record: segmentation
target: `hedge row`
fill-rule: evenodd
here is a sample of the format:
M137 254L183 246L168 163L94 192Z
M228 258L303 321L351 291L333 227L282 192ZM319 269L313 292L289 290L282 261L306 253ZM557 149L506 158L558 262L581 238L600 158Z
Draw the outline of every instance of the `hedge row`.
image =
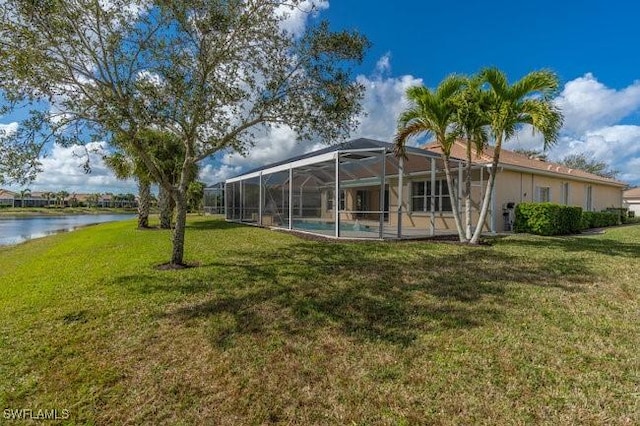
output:
M582 229L597 228L603 227L614 226L620 224L620 214L613 212L583 212L582 219Z
M540 235L557 235L577 233L581 230L581 223L582 209L579 207L572 207L551 203L521 203L516 206L514 232L530 233Z
M516 206L515 215L514 232L527 233L541 235L562 235L579 233L580 231L585 229L618 225L621 221L621 214L618 212L583 212L580 207L573 207L550 203L521 203Z

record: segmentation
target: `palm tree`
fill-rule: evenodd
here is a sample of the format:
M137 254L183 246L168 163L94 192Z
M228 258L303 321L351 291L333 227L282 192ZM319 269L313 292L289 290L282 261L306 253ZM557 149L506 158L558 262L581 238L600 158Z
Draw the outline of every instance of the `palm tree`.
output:
M54 198L55 196L56 195L52 192L48 191L42 194L43 198L45 198L47 202L47 208L50 207L50 200Z
M67 191L63 190L56 193L56 199L59 200L60 206L60 207L64 208L65 206L65 201L69 194Z
M452 201L451 205L457 230L461 241L466 241L460 218L457 203L457 192L453 185L449 161L452 147L457 137L454 127L456 112L455 98L465 86L466 79L457 75L450 75L444 79L434 91L424 86L415 86L407 89L406 94L411 106L399 116L398 129L394 139L396 156L406 157L405 148L407 140L411 137L417 137L425 135L434 136L442 152L441 154L444 165L446 179Z
M151 178L145 166L141 161L127 157L123 152L117 152L104 158L105 164L114 171L115 175L119 179L125 180L134 177L138 186L139 199L138 210L138 229L149 228L150 199L151 195L150 189L151 183Z
M463 192L462 196L465 205L464 220L465 239L470 240L473 234L472 225L472 205L471 194L472 172L472 152L475 148L476 155L482 153L488 141L487 125L489 124L487 116L484 111L486 104L487 93L481 90L482 81L476 76L468 79L464 89L455 98L456 112L455 125L459 134L465 143L466 153L466 157Z
M72 193L69 202L70 200L70 206L73 207L77 207L78 205L77 195L74 191L74 193Z
M23 208L25 207L24 202L24 198L27 197L31 197L31 192L29 188L21 190L20 191L21 207Z
M101 198L101 193L91 193L87 198L87 200L92 207L97 208L98 206L98 204Z
M155 181L159 186L158 202L160 209L160 227L168 230L171 226L171 221L176 204L173 195L172 190L180 179L180 173L185 154L183 145L170 133L148 129L139 133L139 143L147 146L153 157L153 162L149 164L143 163L139 156L135 155L130 142L125 135L119 134L114 139L115 145L120 149L121 155L126 156L140 171L150 182ZM150 204L150 191L148 197L140 195L139 208L147 208ZM198 171L197 164L189 172L189 182L194 181ZM163 179L152 179L150 167L156 171L155 176L161 175Z
M491 165L489 179L482 205L479 220L470 242L474 244L478 243L491 200L502 144L514 136L521 127L526 124L530 125L544 137L544 149L556 142L558 133L563 121L562 115L553 102L553 97L558 89L559 83L556 74L547 70L535 71L528 74L514 84L510 85L505 74L496 68L488 68L481 71L479 76L487 86L487 105L484 109L488 119L492 136L495 141L494 153Z
M158 205L160 209L160 228L165 229L170 229L174 208L175 210L175 203L169 192L162 186L159 186L158 201Z

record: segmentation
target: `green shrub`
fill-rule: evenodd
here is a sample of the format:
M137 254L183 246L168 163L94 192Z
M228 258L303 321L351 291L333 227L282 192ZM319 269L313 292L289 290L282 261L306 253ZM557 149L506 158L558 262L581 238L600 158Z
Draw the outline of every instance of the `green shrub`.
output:
M608 212L616 214L618 217L618 224L622 224L627 223L628 215L628 209L623 207L621 208L616 208L610 207L612 208L606 208L605 211Z
M542 235L560 235L576 233L582 229L582 209L579 207L572 207L551 203L521 203L516 206L515 215L514 231Z
M619 217L618 213L609 212L605 211L606 212L583 212L583 228L581 229L598 228L619 225Z

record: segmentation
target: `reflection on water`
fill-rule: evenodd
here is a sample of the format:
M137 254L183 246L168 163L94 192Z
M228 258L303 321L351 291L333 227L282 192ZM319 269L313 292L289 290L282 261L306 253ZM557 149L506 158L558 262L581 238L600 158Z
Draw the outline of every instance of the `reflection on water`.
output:
M0 216L0 246L7 245L17 244L25 241L31 239L44 237L55 233L72 231L80 227L92 224L124 220L134 217L136 215L124 214L99 214L95 215L42 216L18 217Z

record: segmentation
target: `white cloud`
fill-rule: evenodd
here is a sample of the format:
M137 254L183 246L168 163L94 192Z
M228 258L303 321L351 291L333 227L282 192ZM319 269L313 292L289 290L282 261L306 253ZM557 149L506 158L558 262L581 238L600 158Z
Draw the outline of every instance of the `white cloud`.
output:
M399 115L408 106L405 96L406 89L412 86L422 84L422 80L409 75L393 78L385 78L380 76L368 77L361 75L357 77L357 81L364 86L366 90L363 101L364 114L360 119L360 124L353 137L365 137L390 142L395 132Z
M0 139L4 137L10 136L17 132L18 128L18 124L17 122L13 122L8 124L4 124L0 123Z
M612 89L599 82L590 72L581 77L570 81L565 85L564 89L556 100L558 105L562 110L565 117L564 132L576 134L583 134L584 132L614 125L640 108L640 81L636 81L626 88L619 90Z
M259 132L257 136L255 146L249 150L249 154L246 157L234 152L223 155L220 161L220 170L231 174L218 173L217 176L226 178L245 171L319 149L327 146L320 143L307 143L297 140L297 135L292 129L286 126L282 126L273 128L267 131Z
M592 156L595 160L605 162L612 169L619 171L618 179L635 184L640 184L640 124L619 124L623 120L640 111L640 81L635 82L623 89L615 90L599 82L592 74L588 73L567 83L556 101L565 116L565 121L558 142L548 150L549 159L558 161L571 154L586 154ZM520 148L524 149L543 150L543 137L539 134L532 135L531 126L525 126L507 146L510 149Z
M279 7L280 16L286 16L286 19L280 24L281 28L297 36L301 35L305 30L309 17L314 16L321 11L329 8L329 2L326 0L304 0L297 6L291 6L283 5Z
M107 143L101 142L93 142L83 146L74 146L66 148L54 145L49 155L42 160L43 171L29 187L32 190L40 191L45 190L65 190L69 192L93 192L136 193L136 186L134 180L124 181L116 179L112 172L105 165L101 158ZM90 159L91 173L85 173L82 166L86 158L87 153Z
M391 56L390 52L388 52L380 58L377 62L375 68L375 72L381 77L390 73L391 69Z
M225 164L220 165L216 166L212 164L208 164L200 169L198 179L203 182L204 182L208 185L220 182L240 173L242 169L240 167L236 167Z
M558 143L550 152L550 159L559 160L571 154L585 153L592 156L596 160L604 162L611 168L620 172L618 178L624 181L640 183L640 144L640 126L632 125L614 125L586 132L578 137L565 136L561 137Z

